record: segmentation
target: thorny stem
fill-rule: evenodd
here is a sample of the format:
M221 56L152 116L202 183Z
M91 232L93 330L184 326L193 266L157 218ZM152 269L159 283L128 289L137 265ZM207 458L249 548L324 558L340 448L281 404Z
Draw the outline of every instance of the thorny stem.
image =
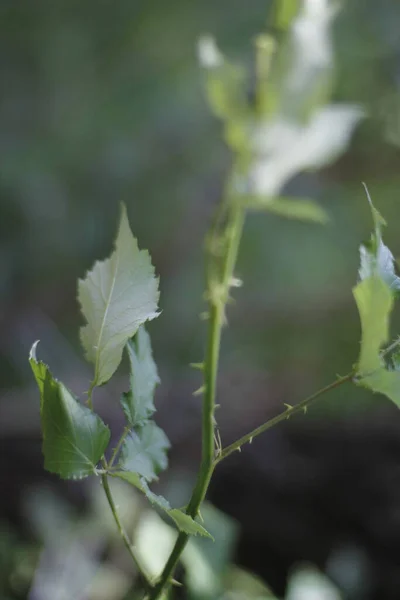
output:
M306 412L307 408L318 398L324 394L338 387L347 382L351 381L356 374L352 371L351 372L339 378L330 384L326 386L292 407L290 407L282 413L264 423L222 450L215 460L214 467L216 465L235 451L239 451L243 445L252 441L256 437L297 413L302 411Z
M226 226L222 230L226 245L222 263L219 269L214 270L216 262L213 254L220 240L221 207L217 211L209 242L208 252L207 285L207 297L209 309L208 339L204 364L204 389L202 423L202 460L196 485L186 511L193 519L197 516L201 504L204 499L214 468L215 453L214 436L214 419L216 392L216 386L220 348L221 334L225 319L225 310L229 297L229 289L231 284L244 223L244 209L233 202L229 207ZM149 595L150 600L156 600L164 589L170 583L176 566L188 540L188 534L181 532L178 536L174 547L160 577L158 582Z

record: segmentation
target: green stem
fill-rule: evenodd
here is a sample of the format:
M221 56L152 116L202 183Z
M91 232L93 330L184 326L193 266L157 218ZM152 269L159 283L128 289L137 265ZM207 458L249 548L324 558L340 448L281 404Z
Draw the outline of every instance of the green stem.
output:
M130 428L129 427L125 427L124 431L112 453L111 457L108 464L108 468L110 469L112 468L114 463L123 443L125 440L130 430Z
M218 244L218 240L221 211L219 206L210 242L207 281L207 296L209 307L209 315L208 338L204 367L204 390L202 420L202 460L196 485L186 511L193 519L197 516L201 504L206 494L215 465L214 428L214 419L217 375L220 351L221 332L225 319L225 309L229 296L229 290L233 277L244 221L244 210L236 204L232 203L229 208L228 221L224 233L227 237L227 246L219 277L215 278L214 266L212 252ZM158 582L149 595L149 600L156 600L172 579L175 568L186 545L189 536L181 531Z
M215 460L214 466L226 458L235 451L239 451L243 445L252 441L256 437L297 413L302 411L306 411L309 406L319 397L332 390L353 379L355 374L353 371L336 380L330 384L319 390L294 406L289 408L282 413L264 423L231 444L221 451L219 455Z
M121 522L118 512L109 484L107 475L103 474L101 478L104 490L110 507L116 524L120 535L129 553L141 576L143 578L146 589L151 589L151 582L149 577L146 573L135 552L128 536Z
M151 589L152 585L150 579L135 553L135 552L127 534L123 526L109 485L107 473L108 470L112 465L116 457L120 447L128 432L129 431L125 430L117 446L112 455L110 464L108 464L104 455L101 460L104 472L101 473L101 479L107 500L120 535L133 561L136 566L145 586L146 590ZM95 387L92 383L89 389L87 401L89 407L93 412L93 392Z

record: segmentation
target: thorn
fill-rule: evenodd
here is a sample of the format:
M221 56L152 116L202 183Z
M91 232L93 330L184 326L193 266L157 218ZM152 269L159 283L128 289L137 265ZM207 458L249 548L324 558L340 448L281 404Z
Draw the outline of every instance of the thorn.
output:
M249 444L252 444L253 438L254 437L250 437L249 440Z
M203 522L204 524L204 520L201 513L200 508L198 511L198 516L202 523Z
M232 277L230 280L229 285L230 287L234 287L237 288L242 287L243 283L243 281L238 278Z
M170 580L171 585L178 587L182 587L183 585L182 583L173 578L171 579Z
M242 450L240 446L237 448L237 450L240 454Z
M306 406L304 406L303 411L304 411L304 415L308 414L307 413L308 407Z
M204 371L204 363L202 362L198 362L200 363L190 363L190 367L197 370Z
M289 410L293 409L293 405L287 404L289 403L284 403L284 406Z
M196 397L202 395L205 391L206 388L203 384L201 387L194 391L192 395Z
M210 315L208 311L205 311L201 313L200 314L199 316L201 320L208 320Z

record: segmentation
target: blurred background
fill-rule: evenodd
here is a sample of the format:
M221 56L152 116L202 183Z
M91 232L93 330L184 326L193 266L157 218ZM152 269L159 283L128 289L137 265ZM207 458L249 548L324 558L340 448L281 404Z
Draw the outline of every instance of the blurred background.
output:
M87 509L91 516L78 521L94 556L110 550L96 530L90 484L61 484L43 471L40 444L39 398L27 359L32 342L40 338L40 357L51 364L52 372L78 395L87 390L92 374L79 346L80 317L75 285L96 260L108 256L117 225L120 201L127 203L131 226L141 248L148 248L160 279L162 316L149 326L162 383L157 392L158 421L172 441L171 466L159 485L179 506L187 497L200 457L200 400L191 394L199 386L199 375L187 366L202 359L205 323L198 317L203 310L203 240L229 165L229 153L222 141L221 125L208 111L196 56L198 36L210 32L230 59L251 68L254 36L271 26L271 3L267 0L204 2L122 0L118 2L46 0L23 2L0 0L0 481L1 487L0 598L47 598L44 586L31 587L34 570L47 562L43 554L51 525ZM336 81L334 100L361 104L368 111L345 154L326 170L297 176L284 193L316 198L332 218L327 226L304 224L261 213L248 216L236 273L245 283L235 294L236 303L229 310L229 326L224 333L220 371L218 420L224 445L281 410L285 402L293 404L334 379L335 375L347 373L358 356L360 332L359 320L351 290L357 278L359 244L370 236L372 222L361 181L367 184L374 203L389 223L384 241L399 257L398 194L400 179L400 4L395 0L346 0L334 26ZM346 465L352 452L365 462L365 478L384 439L393 443L378 455L382 464L400 454L399 411L385 399L352 387L342 387L322 400L306 417L283 426L267 440L258 440L244 458L266 475L266 495L272 471L282 468L278 487L302 469L286 457L298 457L295 440L312 439L311 455L327 461L322 474L333 464ZM240 518L242 491L247 489L248 463L234 461L212 491L216 504ZM118 398L127 385L125 364L114 381L96 394L96 405L117 436L123 423ZM395 525L395 557L400 559L400 513L391 490L400 498L400 473L395 460L386 481ZM328 551L321 541L321 549L309 554L300 546L290 559L273 550L276 571L285 559L283 579L294 560L326 561ZM123 575L126 559L119 556L115 561L126 584L103 597L122 598L130 592ZM355 479L346 472L334 490L357 502L352 491L345 492ZM223 496L232 484L235 498L233 509ZM284 538L284 546L293 548L294 524ZM362 491L360 502L371 502L371 491ZM329 490L333 480L321 480L320 489ZM255 504L245 509L254 519ZM270 539L278 544L281 528ZM343 528L352 529L348 513ZM259 478L258 502L264 484ZM102 597L99 591L81 597Z

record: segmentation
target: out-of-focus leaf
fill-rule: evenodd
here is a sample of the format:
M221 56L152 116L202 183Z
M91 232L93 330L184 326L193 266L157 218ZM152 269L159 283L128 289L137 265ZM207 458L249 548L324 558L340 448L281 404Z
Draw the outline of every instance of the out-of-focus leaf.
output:
M274 22L274 25L279 29L283 30L287 30L291 24L299 9L300 0L281 0L275 3L276 7Z
M348 105L330 105L316 112L307 124L294 123L282 118L278 118L255 128L252 143L255 159L250 170L250 185L252 194L267 197L277 197L283 186L291 177L305 169L315 169L326 165L339 155L347 145L352 131L363 115L360 107Z
M198 55L200 64L205 70L205 80L208 103L211 109L215 115L225 121L235 120L247 113L246 80L245 71L238 66L231 64L227 61L219 50L214 39L210 36L204 36L199 40L198 47Z
M153 421L149 421L143 427L138 428L137 432L132 432L125 440L122 446L120 459L118 467L122 470L130 471L141 476L147 481L151 481L157 479L157 474L166 468L168 463L166 453L170 446L169 440L161 428L158 427Z
M252 196L245 199L245 205L249 207L263 210L271 212L280 216L298 220L325 224L329 221L329 217L327 213L318 203L311 199L297 198L290 198L282 197L270 199L259 196Z
M160 382L157 371L157 368L152 356L151 342L150 337L142 325L133 339L129 340L126 347L130 363L130 390L122 395L121 402L126 416L129 422L133 426L141 426L150 418L155 411L154 401L154 393L156 385Z
M128 339L132 337L143 323L158 316L157 305L159 295L158 288L158 280L154 274L154 269L147 251L139 251L137 243L130 230L125 206L122 206L121 218L114 251L109 259L95 264L84 280L79 280L78 289L78 298L87 323L81 330L81 340L88 360L94 363L95 367L93 385L100 385L108 381L117 368L121 360L123 349Z
M77 401L62 383L53 378L47 366L42 361L38 362L36 358L36 343L32 348L30 355L30 363L41 394L41 418L43 438L43 451L46 470L67 479L77 479L85 477L96 472L96 466L107 446L110 438L110 433L109 429L98 416Z

